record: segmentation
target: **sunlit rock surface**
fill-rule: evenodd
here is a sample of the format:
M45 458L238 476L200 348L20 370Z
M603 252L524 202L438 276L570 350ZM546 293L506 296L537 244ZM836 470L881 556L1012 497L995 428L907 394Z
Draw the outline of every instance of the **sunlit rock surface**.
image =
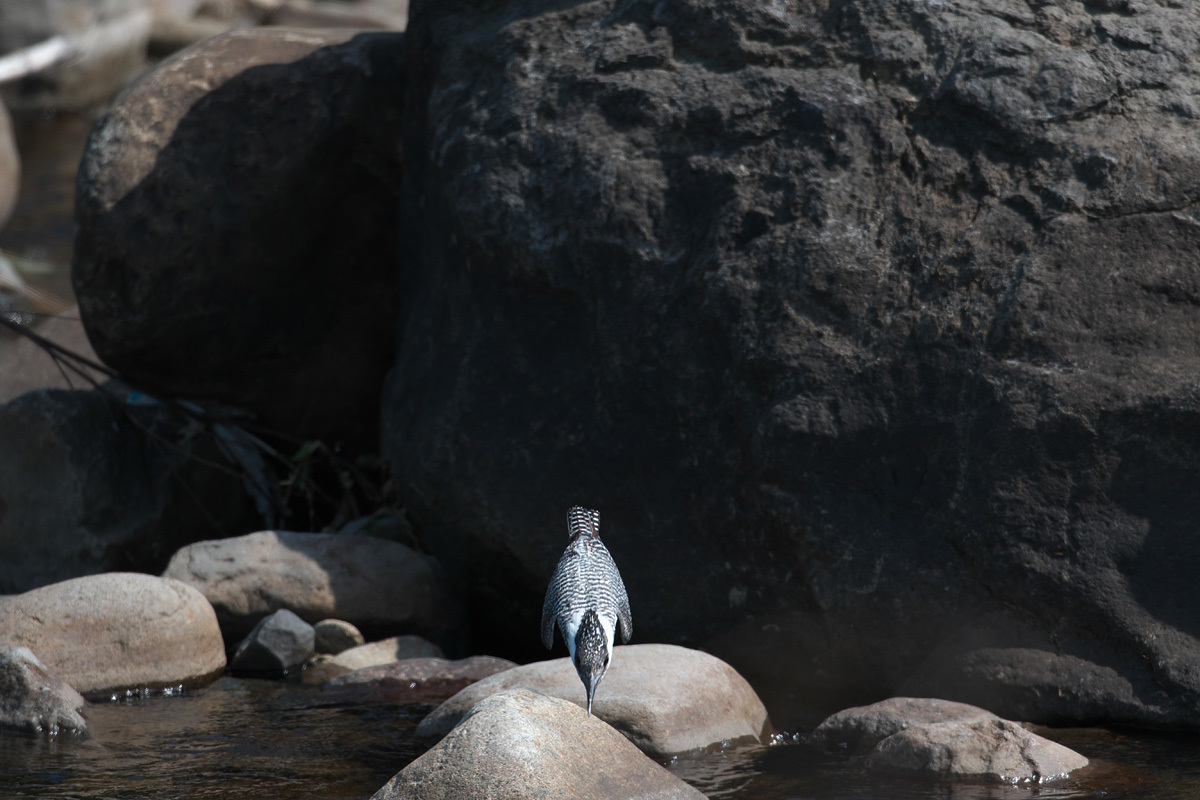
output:
M373 800L398 800L410 798L449 800L484 797L494 800L521 800L532 797L566 797L592 800L627 798L683 799L704 797L644 755L616 730L575 705L522 688L494 694L480 702L460 724L432 749L408 766L373 796Z
M1200 541L1193 533L1200 478L1200 225L1200 157L1200 20L1186 4L909 2L767 3L750 0L674 3L420 0L411 7L405 138L406 301L384 402L385 454L398 473L410 519L468 582L484 650L529 659L544 587L564 543L562 510L579 501L601 509L604 539L623 573L641 636L698 645L736 625L755 623L730 660L741 672L787 679L814 654L826 660L795 687L827 713L932 675L932 652L951 697L1041 721L1200 724L1200 592L1193 591ZM1003 667L1031 650L1047 656L1035 681ZM830 709L829 685L856 677ZM807 643L798 660L779 657L798 640Z
M163 574L197 587L214 606L223 629L231 639L243 637L263 616L285 607L312 624L333 616L351 622L365 633L411 631L457 642L463 622L462 602L448 589L444 574L436 560L399 543L371 537L275 531L262 531L244 536L197 543L177 551Z
M36 735L44 734L52 736L61 733L81 735L87 733L87 724L81 713L86 701L78 692L51 673L28 647L11 647L0 650L0 727Z
M769 724L764 706L747 682L725 663L708 654L671 645L645 644L615 647L611 664L595 694L593 713L624 734L643 751L654 754L670 754L704 747L718 742L760 738ZM586 707L586 698L582 683L569 657L519 666L473 684L438 707L419 724L418 735L439 736L446 734L481 700L495 693L521 686Z
M315 636L314 647L317 653L335 655L350 649L365 644L365 639L362 633L352 624L343 620L331 619L325 619L314 624L314 630Z
M68 580L20 594L0 597L0 648L27 647L59 678L85 695L97 695L119 690L178 686L204 682L218 675L226 665L224 645L213 609L196 589L178 581L133 573L111 573Z

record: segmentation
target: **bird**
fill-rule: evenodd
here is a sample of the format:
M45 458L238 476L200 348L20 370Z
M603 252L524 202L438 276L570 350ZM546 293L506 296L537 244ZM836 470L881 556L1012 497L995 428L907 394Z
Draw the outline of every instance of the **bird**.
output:
M541 623L541 639L547 650L552 648L556 623L569 650L571 660L585 688L587 703L587 715L591 715L595 692L611 661L615 631L619 623L622 643L628 643L633 633L631 612L625 585L612 557L599 537L599 511L575 506L568 510L569 543L559 561L549 584L544 602Z

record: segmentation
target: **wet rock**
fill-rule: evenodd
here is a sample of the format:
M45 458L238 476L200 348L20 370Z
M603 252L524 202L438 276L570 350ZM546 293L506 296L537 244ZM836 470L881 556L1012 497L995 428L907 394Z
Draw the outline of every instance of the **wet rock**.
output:
M16 595L0 597L0 648L26 647L35 652L48 669L84 695L99 695L130 688L154 688L205 683L225 668L225 651L214 612L201 593L181 582L136 573L112 573L72 579Z
M863 707L847 709L831 716L813 731L812 742L829 748L844 747L855 753L868 753L867 764L872 770L950 777L970 777L1008 782L1047 781L1060 778L1089 763L1085 757L979 707L939 699L898 697Z
M404 84L402 35L258 28L233 30L176 55L126 90L94 128L80 166L76 206L78 225L72 275L88 335L104 361L147 390L246 407L266 426L302 438L344 444L350 452L377 451L379 390L393 353L400 153L396 144Z
M327 619L317 622L314 626L315 635L314 648L317 653L335 655L347 650L363 645L366 641L362 634L352 623L334 619Z
M11 647L0 650L0 728L9 728L32 734L56 735L60 732L79 735L88 733L86 723L81 713L86 701L79 693L52 674L27 647Z
M173 556L164 574L195 586L211 601L226 633L232 640L245 635L262 616L285 607L310 623L331 617L349 621L369 636L405 630L425 633L435 640L455 639L461 631L463 610L460 602L446 587L442 571L435 560L398 543L366 537L270 531L263 531L240 537L192 544Z
M373 800L457 800L479 796L500 800L534 797L641 798L700 798L704 796L646 757L616 731L596 717L590 717L576 705L522 688L495 694L483 700L442 741L403 770L373 796Z
M111 570L160 571L180 546L252 524L256 514L239 478L204 462L221 461L214 448L199 438L184 438L185 422L161 407L130 404L103 392L47 389L30 392L0 406L0 574L0 593L20 592L82 575ZM35 649L44 661L48 654Z
M884 739L907 728L950 722L968 724L1000 720L998 716L987 710L967 704L932 698L895 697L868 706L846 709L831 716L813 730L812 741L828 748L844 748L855 753L864 753L873 749Z
M16 147L11 118L4 104L0 101L0 228L4 227L15 206L20 188L21 166L20 157Z
M404 659L421 658L441 658L445 655L438 646L419 636L411 635L400 635L346 650L334 656L317 660L306 670L304 678L307 683L321 683L341 674L368 667L393 663Z
M367 667L333 677L324 684L328 689L365 691L375 702L404 703L429 703L445 700L475 682L517 666L508 660L487 656L474 656L464 659L451 661L441 658L410 658L390 663Z
M106 0L102 2L51 2L47 0L6 0L0 6L0 55L34 45L56 36L64 36L74 45L76 54L65 64L2 87L5 101L14 109L56 107L79 108L110 98L123 84L144 67L146 50L153 13L153 0Z
M230 668L233 673L269 676L281 676L302 665L314 654L314 628L287 609L282 609L262 619L238 646L230 660Z
M384 447L411 518L449 568L466 573L480 649L520 659L563 542L562 511L583 496L602 511L605 541L622 570L641 634L649 640L700 642L770 612L802 642L828 641L825 674L863 677L836 701L867 702L918 677L930 652L980 634L971 650L1038 650L1058 660L1018 694L1033 719L1200 725L1200 625L1194 497L1200 496L1200 420L1200 280L1200 166L1194 147L1200 85L1200 18L1179 4L1036 5L949 0L941 4L704 2L555 4L549 0L456 4L417 0L410 13L404 221L418 252L406 268L402 347L384 393ZM730 662L740 670L791 678L792 662L767 653L779 630L758 625ZM970 671L971 652L960 650L957 698L1005 695L1000 660ZM1083 681L1087 703L1062 702ZM804 702L830 703L815 683Z
M944 722L907 728L881 741L868 757L867 764L871 770L936 776L989 779L1008 783L1049 781L1066 777L1072 772L1088 764L1088 759L1072 750L1032 733L1014 722L998 719L972 722Z
M593 714L619 730L643 751L654 754L668 754L699 748L718 742L761 737L769 724L765 708L752 689L730 666L706 653L670 645L646 644L615 647L611 664L595 696ZM569 657L518 666L473 684L438 707L420 723L417 733L422 736L442 736L452 729L483 698L511 688L524 687L586 707L585 691Z

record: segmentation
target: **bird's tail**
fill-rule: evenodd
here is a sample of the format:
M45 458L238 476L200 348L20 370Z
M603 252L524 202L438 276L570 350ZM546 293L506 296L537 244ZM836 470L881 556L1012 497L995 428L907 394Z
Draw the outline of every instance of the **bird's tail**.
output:
M573 538L580 535L598 535L599 521L599 511L578 506L574 506L568 510L568 524L569 536Z

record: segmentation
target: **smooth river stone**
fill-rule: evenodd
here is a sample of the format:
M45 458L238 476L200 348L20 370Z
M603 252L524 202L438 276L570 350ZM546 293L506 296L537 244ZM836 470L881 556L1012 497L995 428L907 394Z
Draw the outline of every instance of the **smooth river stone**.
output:
M651 754L667 754L702 748L718 742L761 738L769 725L767 712L753 689L738 673L722 661L704 652L666 644L646 644L615 647L610 667L596 692L592 713L619 730L640 749ZM472 684L434 710L417 728L420 736L445 736L482 698L510 688L524 687L586 707L584 688L569 657L518 666Z
M32 650L50 671L86 696L127 689L154 688L203 683L220 674L226 663L224 645L213 609L201 593L183 582L137 573L109 573L66 580L17 595L0 597L0 648L25 646Z

